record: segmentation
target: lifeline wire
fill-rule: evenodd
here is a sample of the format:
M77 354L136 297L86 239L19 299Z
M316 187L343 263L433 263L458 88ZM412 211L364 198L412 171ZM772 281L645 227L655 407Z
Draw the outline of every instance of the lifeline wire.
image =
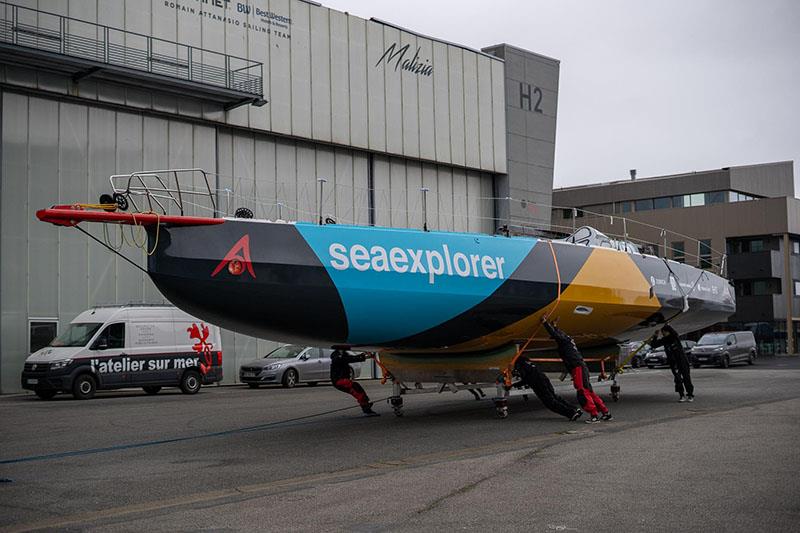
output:
M99 239L95 237L85 230L77 225L73 226L80 231L112 252L128 262L136 268L140 270L146 274L148 274L147 270L143 268L130 259L126 257L110 246Z
M226 436L241 433L245 433L266 430L282 425L345 411L359 407L357 405L317 413L256 425L196 435L155 440L129 444L123 444L111 446L32 456L0 460L0 464L13 464L89 455L168 444L210 438ZM379 402L386 401L391 397L386 397L374 401Z

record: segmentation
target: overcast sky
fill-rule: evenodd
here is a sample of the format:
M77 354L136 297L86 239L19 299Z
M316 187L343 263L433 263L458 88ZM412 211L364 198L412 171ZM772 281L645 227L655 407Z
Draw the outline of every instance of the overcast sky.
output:
M791 159L795 161L795 183L800 179L800 0L672 0L659 2L636 0L594 1L554 0L322 0L323 5L368 18L379 18L424 34L476 48L504 42L561 60L554 187L628 178L630 168L636 168L640 177Z

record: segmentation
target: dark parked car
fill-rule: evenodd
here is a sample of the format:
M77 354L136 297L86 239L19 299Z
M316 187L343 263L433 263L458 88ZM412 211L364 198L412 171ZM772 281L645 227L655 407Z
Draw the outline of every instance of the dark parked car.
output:
M740 331L738 332L708 333L703 336L692 350L692 361L694 368L698 368L702 365L716 365L722 368L726 368L730 365L736 363L744 363L753 364L757 355L757 349L752 331Z
M620 345L619 361L626 361L632 353L637 352L634 356L630 358L629 364L634 368L638 368L644 364L644 359L651 349L649 345L645 344L641 349L638 348L644 344L641 341L637 342L629 342Z
M285 345L274 350L262 358L240 365L239 380L253 388L269 384L280 384L287 388L291 388L299 383L304 382L312 386L321 381L329 381L330 365L330 356L333 350L297 345ZM356 380L360 375L360 363L351 364L353 371L351 378Z
M649 368L654 368L657 366L663 366L668 364L664 347L662 346L653 350L646 355L644 359L644 364ZM681 343L691 363L691 355L690 350L697 344L693 341L683 340Z

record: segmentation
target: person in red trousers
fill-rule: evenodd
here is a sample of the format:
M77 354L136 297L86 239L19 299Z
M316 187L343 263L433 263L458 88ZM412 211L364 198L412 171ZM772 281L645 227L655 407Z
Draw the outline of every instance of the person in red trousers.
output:
M352 371L349 363L362 362L367 358L366 354L352 354L342 350L334 350L331 355L330 378L333 385L336 389L349 394L353 396L361 407L365 416L379 416L379 414L372 410L372 403L363 388L360 384L351 379Z
M609 420L613 418L605 404L593 390L590 381L590 376L588 368L573 339L563 331L548 322L543 316L542 322L552 339L556 341L559 355L572 378L573 385L577 392L577 398L584 411L588 412L590 417L585 423L593 423L603 420Z

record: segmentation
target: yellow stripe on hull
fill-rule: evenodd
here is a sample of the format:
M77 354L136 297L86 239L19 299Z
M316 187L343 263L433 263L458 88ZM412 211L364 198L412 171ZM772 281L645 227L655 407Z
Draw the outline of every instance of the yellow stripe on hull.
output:
M488 350L513 343L526 341L535 334L529 345L529 349L546 349L554 346L541 324L541 318L552 311L551 320L559 319L559 327L574 337L579 345L591 346L603 342L630 329L660 310L661 304L657 297L650 298L650 284L628 254L604 248L595 248L569 285L562 288L561 297L548 306L513 324L490 334L462 344L431 351L432 354L447 352L466 352ZM591 309L590 314L579 314L574 311L579 305Z

